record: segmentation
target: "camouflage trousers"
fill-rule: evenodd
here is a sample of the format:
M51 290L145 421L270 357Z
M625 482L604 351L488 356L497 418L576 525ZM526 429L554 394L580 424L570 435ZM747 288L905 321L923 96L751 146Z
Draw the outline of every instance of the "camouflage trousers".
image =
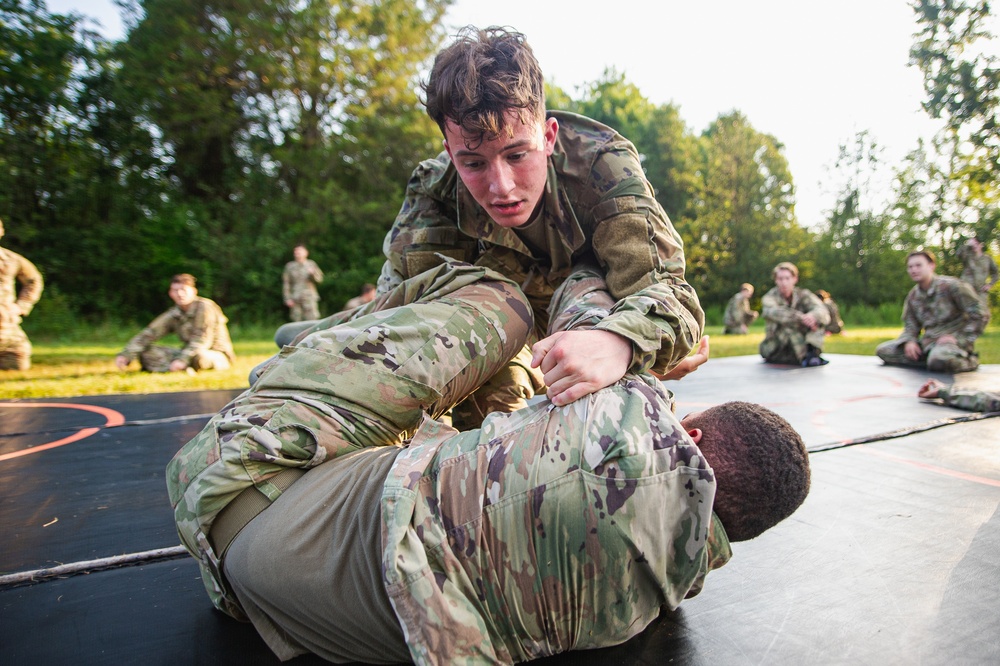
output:
M455 407L451 416L452 423L459 431L479 427L486 415L493 412L509 413L524 407L537 394L545 390L541 371L531 367L531 346L540 339L537 327L530 332L524 345L510 361L484 383L471 395ZM608 315L616 300L609 294L602 272L593 266L581 265L555 290L549 305L547 335L576 328L592 327ZM321 321L286 324L277 330L275 340L279 347L293 345L310 333L354 318L382 308L382 299L377 299L358 310L350 310L333 315ZM255 369L250 378L251 385L255 382L259 369Z
M159 345L153 345L139 354L139 359L142 369L148 372L169 372L171 363L175 360L180 359L183 353L181 349ZM195 370L227 370L231 365L229 358L223 353L215 350L202 350L189 359L188 365Z
M313 321L318 320L320 317L318 306L318 300L312 298L308 299L301 299L293 300L293 304L290 309L290 318L292 322Z
M784 364L799 364L807 353L807 346L811 345L818 351L822 351L825 340L825 332L822 327L816 331L803 331L797 327L787 326L778 326L773 329L769 329L765 338L759 345L759 352L766 362Z
M21 327L15 324L6 324L0 327L0 370L29 370L31 366L32 345Z
M876 350L876 355L888 365L898 365L910 367L925 368L932 372L957 373L973 371L979 367L979 356L973 352L964 349L956 344L948 343L921 345L923 353L919 359L915 361L906 356L904 350L906 344L898 339L881 343Z
M351 320L316 328L293 346L287 346L261 369L257 382L210 420L202 432L180 450L167 467L167 486L182 543L200 561L207 590L217 607L237 617L242 613L224 589L218 565L224 552L215 552L209 537L215 518L239 493L253 486L272 502L282 491L269 481L284 469L312 467L350 451L373 446L400 445L416 430L426 413L432 417L445 413L500 370L523 346L534 321L526 299L514 283L487 269L450 262L414 277L357 311Z

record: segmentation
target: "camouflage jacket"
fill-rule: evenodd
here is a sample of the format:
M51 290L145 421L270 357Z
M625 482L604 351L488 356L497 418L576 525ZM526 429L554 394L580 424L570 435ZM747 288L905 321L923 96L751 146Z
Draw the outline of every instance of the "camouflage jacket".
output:
M36 267L21 255L0 247L0 336L4 329L19 326L22 317L28 314L40 297L43 289L43 279ZM20 285L20 292L16 291L18 281Z
M321 300L315 285L323 282L324 274L314 261L306 258L305 262L291 261L285 264L283 275L283 301L310 301L315 302Z
M974 255L968 246L962 246L959 251L959 257L964 261L965 265L961 275L961 279L971 285L976 293L980 294L983 286L992 287L1000 278L1000 270L992 257L984 253L978 256Z
M533 305L538 334L543 336L548 320L547 306L554 291L568 276L574 265L585 262L602 267L610 293L618 301L610 315L597 328L617 333L633 342L632 372L650 369L663 373L681 361L698 341L704 325L704 315L694 290L685 280L685 263L682 242L653 193L633 145L612 129L584 117L562 112L550 113L560 123L555 146L548 163L547 183L540 215L526 226L532 228L531 249L524 241L526 230L505 229L495 224L464 186L446 153L421 163L410 178L403 206L382 247L387 258L378 283L380 293L442 261L435 252L495 269L518 283Z
M735 294L729 301L726 307L724 315L724 326L728 329L735 329L745 325L750 325L755 319L754 311L750 308L749 299L741 290Z
M762 300L762 315L766 321L766 336L772 336L777 329L791 326L805 328L800 324L803 315L811 313L822 329L830 322L830 313L820 298L807 289L797 287L793 288L791 301L786 301L781 295L777 287L773 287L764 296Z
M965 410L983 412L1000 412L1000 393L992 393L980 390L964 389L952 386L939 389L938 396L946 405Z
M175 333L184 345L181 358L187 362L202 350L213 350L224 353L231 361L235 356L227 326L228 320L215 302L207 298L197 297L185 312L176 305L152 321L145 329L130 340L120 355L127 357L131 361L158 340L171 333Z
M711 512L716 482L712 471L671 410L670 394L652 377L628 375L618 383L560 409L545 401L510 414L493 413L479 429L460 433L428 419L395 462L382 494L383 562L386 587L416 664L512 663L573 649L585 649L618 644L641 632L661 611L700 591L705 573L726 563L732 555L724 529Z
M916 285L910 291L905 302L903 312L904 331L898 340L903 343L911 341L918 342L925 353L941 336L950 335L955 337L960 347L972 353L974 342L983 331L989 319L988 310L967 283L950 276L935 276L927 291Z

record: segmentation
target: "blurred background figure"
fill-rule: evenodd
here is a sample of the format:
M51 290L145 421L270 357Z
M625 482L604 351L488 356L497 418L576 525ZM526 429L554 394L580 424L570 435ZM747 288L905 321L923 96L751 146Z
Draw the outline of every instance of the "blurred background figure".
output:
M844 327L844 323L839 312L839 307L833 299L828 291L822 289L818 289L814 292L820 299L828 310L830 317L830 321L825 327L826 334L838 334L842 332Z
M754 286L748 283L743 283L737 293L732 296L727 305L724 315L725 334L746 334L748 326L759 316L759 312L752 310L749 301L754 292Z
M1000 272L994 259L983 251L983 243L978 238L972 237L958 250L958 255L965 265L961 275L961 279L971 285L976 294L988 308L988 292L1000 277Z
M359 295L350 299L345 303L344 310L349 310L358 307L371 301L375 298L376 292L376 288L374 284L369 283L365 283L362 287Z
M43 289L43 279L35 266L22 256L0 246L0 370L30 370L32 349L30 341L20 325L22 318L28 315L39 298ZM0 220L0 240L4 235L3 221ZM17 291L16 283L20 283L20 292Z
M294 322L319 319L318 302L320 298L316 286L324 280L324 274L314 261L308 259L308 249L300 243L293 248L293 255L294 259L286 264L283 273L283 297L286 305L290 311L290 319Z

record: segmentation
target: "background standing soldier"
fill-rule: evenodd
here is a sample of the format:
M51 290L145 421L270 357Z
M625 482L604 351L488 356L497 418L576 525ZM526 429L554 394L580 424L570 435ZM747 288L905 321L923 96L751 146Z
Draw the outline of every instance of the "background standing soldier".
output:
M320 299L316 286L324 280L324 274L314 261L308 259L309 252L304 245L300 244L293 248L294 261L286 263L283 274L283 297L286 305L290 310L291 321L295 322L319 319L318 303Z
M0 370L30 370L32 349L30 341L20 325L22 318L30 312L42 293L43 287L43 280L37 268L29 261L20 255L0 246ZM4 234L4 223L0 219L0 240ZM21 284L20 292L16 290L16 282Z
M767 363L798 364L804 367L822 366L829 362L821 357L825 336L825 328L829 321L829 312L820 299L809 290L796 287L798 279L798 269L792 262L781 262L772 270L776 285L762 298L762 315L767 323L765 337L758 350Z
M725 334L746 334L748 326L754 322L759 315L759 312L752 310L749 301L754 292L754 286L748 283L743 283L738 291L728 302L724 316Z
M221 309L214 301L197 296L196 281L192 275L184 273L173 276L168 294L176 305L159 316L140 333L131 339L124 349L115 359L116 366L123 371L138 356L143 370L151 372L167 372L192 371L213 369L224 370L229 368L235 356L227 326L228 321ZM184 345L182 349L152 344L170 333L175 333Z
M1000 271L992 257L984 253L982 241L975 237L969 239L964 245L959 248L958 255L965 265L960 279L970 284L978 297L988 308L988 292L1000 278Z

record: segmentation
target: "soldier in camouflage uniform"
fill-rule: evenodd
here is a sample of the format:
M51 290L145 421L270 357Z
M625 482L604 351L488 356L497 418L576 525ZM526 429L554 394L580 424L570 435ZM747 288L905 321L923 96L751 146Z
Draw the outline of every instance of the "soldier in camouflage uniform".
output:
M985 412L1000 412L1000 393L948 386L936 379L929 379L918 389L918 397L926 399L940 399L944 405L970 411Z
M977 238L971 238L963 246L959 248L958 255L965 265L960 278L969 284L977 295L988 308L988 294L993 285L1000 279L1000 270L992 257L984 253L982 242Z
M820 355L825 339L825 327L829 322L829 312L820 299L807 289L796 287L798 279L798 268L790 262L781 262L774 268L773 274L776 284L762 299L762 316L766 320L765 339L760 343L759 352L768 363L794 364L810 367L828 364Z
M315 320L319 318L318 302L320 298L316 286L324 280L324 274L314 261L308 259L308 249L302 244L293 247L294 260L285 265L283 273L283 297L286 305L290 310L290 321L297 322L308 320Z
M759 313L751 309L749 301L754 292L754 286L748 283L743 283L739 291L729 300L724 313L724 334L746 334L748 326L755 321Z
M793 512L808 491L808 461L801 439L776 415L746 403L731 404L677 421L669 393L650 375L627 377L568 406L557 407L546 401L511 414L494 413L480 429L460 433L432 419L501 367L523 344L533 324L527 300L517 286L489 269L448 262L399 284L355 319L312 333L265 367L256 385L224 409L168 466L168 487L183 543L201 560L207 589L218 607L237 617L248 616L281 659L312 651L330 660L434 663L513 662L569 650L617 644L638 633L661 612L700 590L705 574L730 559L729 540L750 539ZM596 271L574 274L553 297L559 328L584 331L604 320L613 304Z
M827 334L839 334L843 332L844 324L839 311L839 306L828 291L821 289L817 289L814 294L819 298L826 308L829 314L829 320L824 329Z
M216 369L221 370L228 369L235 356L227 326L228 321L221 309L214 301L197 296L196 279L189 274L179 274L172 277L168 294L176 305L159 316L141 332L131 339L115 359L116 366L123 371L137 357L143 370L150 372L174 372ZM171 333L175 334L185 346L181 349L154 344L157 340Z
M43 279L36 267L24 257L0 246L0 370L30 370L32 349L30 341L20 325L23 317L28 316L43 291ZM0 220L0 240L4 234L3 220ZM15 286L20 282L20 292Z
M907 271L916 284L907 295L903 311L904 330L900 338L880 344L875 353L887 364L926 368L932 371L954 373L975 370L980 363L974 349L975 340L983 331L989 320L989 311L968 284L953 277L935 275L936 261L931 251L910 252L907 259Z
M646 179L635 146L614 130L584 116L545 111L542 73L523 35L493 28L485 31L468 30L437 56L426 89L428 114L441 126L447 151L418 165L409 182L404 203L382 246L387 257L378 284L380 294L450 257L494 269L519 284L531 303L536 325L526 348L455 417L465 427L476 425L489 411L517 409L545 385L550 399L560 406L618 380L626 371L668 373L684 360L701 336L705 318L694 289L686 282L682 243ZM616 304L608 318L593 330L540 339L548 327L552 294L581 263L598 267ZM275 336L279 346L291 342L302 329L289 324ZM343 318L335 317L308 330L334 325Z

